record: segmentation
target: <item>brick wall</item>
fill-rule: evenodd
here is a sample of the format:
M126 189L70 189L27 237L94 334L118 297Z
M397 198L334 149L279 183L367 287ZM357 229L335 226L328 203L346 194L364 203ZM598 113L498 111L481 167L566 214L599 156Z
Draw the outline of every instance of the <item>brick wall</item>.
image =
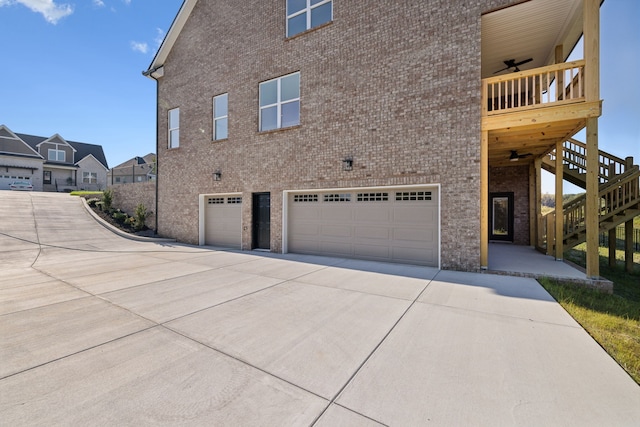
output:
M506 0L477 2L421 1L334 1L334 22L290 39L285 38L285 0L220 0L213 2L198 2L168 57L159 84L158 113L159 233L189 243L198 243L198 195L225 192L243 192L243 224L251 224L251 193L271 191L271 250L282 250L282 190L416 184L442 184L441 237L442 268L473 270L479 269L480 232L479 171L480 130L480 14L510 2ZM260 82L298 71L301 76L301 126L270 132L258 132L258 86ZM229 139L212 142L212 98L222 93L229 93ZM167 149L167 109L180 107L180 148ZM341 160L346 156L354 157L353 171L343 171ZM251 248L251 226L245 226L243 245ZM223 180L213 182L212 173L219 168Z
M138 204L142 204L146 207L148 215L146 221L147 228L156 229L155 218L155 205L156 195L155 182L143 182L141 183L132 183L113 186L109 187L113 192L114 196L113 201L113 207L121 210L132 216L135 214L135 210Z
M489 192L514 192L514 243L520 245L530 245L529 222L529 166L525 165L524 166L508 167L498 167L490 168L489 181Z

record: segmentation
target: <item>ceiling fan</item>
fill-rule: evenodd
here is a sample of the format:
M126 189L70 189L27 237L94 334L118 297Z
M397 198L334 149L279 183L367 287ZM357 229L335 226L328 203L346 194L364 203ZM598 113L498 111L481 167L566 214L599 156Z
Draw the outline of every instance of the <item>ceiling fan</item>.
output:
M527 157L532 156L532 153L518 154L519 153L515 150L511 150L511 154L510 155L509 160L513 162L517 161L522 158L526 158Z
M519 66L527 63L532 61L533 59L534 58L529 58L522 61L515 63L515 59L511 59L503 61L503 62L506 66L506 67L495 72L492 74L496 74L503 71L507 70L511 68L514 68L514 72L516 72L520 71Z

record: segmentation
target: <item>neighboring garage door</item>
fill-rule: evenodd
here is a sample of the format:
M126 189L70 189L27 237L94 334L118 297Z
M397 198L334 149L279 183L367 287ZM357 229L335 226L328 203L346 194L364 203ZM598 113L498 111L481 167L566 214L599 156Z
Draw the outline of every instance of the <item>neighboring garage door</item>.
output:
M235 195L214 195L205 197L205 244L215 246L234 248L241 249L241 209L242 197Z
M288 252L316 254L416 264L439 267L439 230L438 187L429 188L389 189L363 189L320 192L300 192L290 193L288 197Z
M11 173L11 167L10 169L10 173L0 174L0 190L9 190L11 183L17 180L27 180L32 182L32 176L23 172L15 173Z

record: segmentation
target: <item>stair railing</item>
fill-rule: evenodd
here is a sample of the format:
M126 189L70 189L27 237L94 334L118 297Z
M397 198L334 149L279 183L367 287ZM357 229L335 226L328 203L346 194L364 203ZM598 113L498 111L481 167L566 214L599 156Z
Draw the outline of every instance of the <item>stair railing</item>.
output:
M599 149L598 155L599 161L598 174L600 183L606 183L611 177L623 174L625 171L633 166L633 158L622 159ZM567 165L569 169L574 171L575 173L582 174L586 173L586 144L572 138L570 138L563 143L563 164ZM554 150L547 155L549 162L555 162L556 154Z

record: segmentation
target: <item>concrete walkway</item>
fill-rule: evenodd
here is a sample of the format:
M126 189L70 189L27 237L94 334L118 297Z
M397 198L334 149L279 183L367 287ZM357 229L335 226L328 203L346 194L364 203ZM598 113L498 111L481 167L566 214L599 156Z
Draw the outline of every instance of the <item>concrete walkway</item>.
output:
M0 192L0 425L50 425L389 426L640 426L640 388L533 279L435 270L427 268L331 258L223 251L170 243L135 242L116 236L94 222L77 198L59 194Z

